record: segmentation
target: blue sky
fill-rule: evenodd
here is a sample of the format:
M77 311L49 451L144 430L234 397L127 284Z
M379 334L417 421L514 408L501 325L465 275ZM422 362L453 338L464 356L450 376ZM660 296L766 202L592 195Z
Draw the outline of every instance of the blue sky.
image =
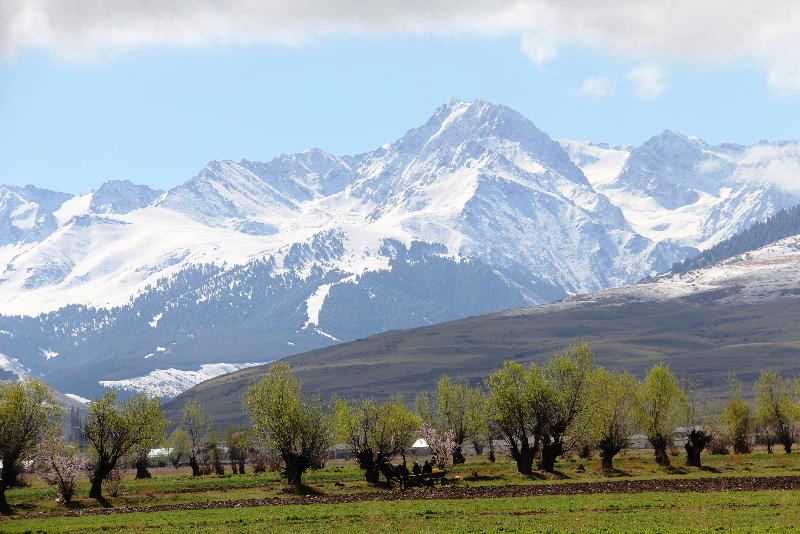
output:
M467 99L482 98L516 108L553 137L636 144L668 127L702 137L711 143L799 138L800 99L795 92L777 91L766 82L763 64L749 57L696 62L679 57L635 57L605 47L566 42L537 64L522 49L518 32L491 36L468 33L443 35L422 33L331 35L298 44L250 42L241 44L155 45L132 48L106 57L74 59L45 48L27 48L0 62L0 184L31 184L71 192L86 191L113 177L166 188L188 179L211 159L269 159L273 156L316 146L337 154L364 152L392 140L425 121L435 108L451 97ZM653 66L658 78L645 94L631 72Z

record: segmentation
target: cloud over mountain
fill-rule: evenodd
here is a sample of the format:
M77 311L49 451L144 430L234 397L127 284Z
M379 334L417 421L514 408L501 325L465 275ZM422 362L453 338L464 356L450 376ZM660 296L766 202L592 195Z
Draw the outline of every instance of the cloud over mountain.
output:
M43 48L71 58L97 57L111 52L147 46L194 46L222 43L276 43L293 45L331 35L386 34L434 34L523 35L523 50L539 62L552 58L558 45L576 44L634 58L718 63L755 60L767 70L768 84L779 90L800 89L800 32L800 7L791 1L760 2L753 0L692 2L688 0L669 2L624 0L607 4L585 0L469 1L439 0L430 2L389 0L384 2L311 0L304 2L233 0L175 0L167 3L144 0L121 0L112 4L98 0L0 2L0 54L10 58L28 49Z

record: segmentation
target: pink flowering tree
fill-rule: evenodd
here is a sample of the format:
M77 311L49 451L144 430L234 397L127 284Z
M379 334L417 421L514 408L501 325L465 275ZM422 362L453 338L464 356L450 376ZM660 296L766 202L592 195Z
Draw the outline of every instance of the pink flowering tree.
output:
M455 440L455 434L453 430L439 431L429 423L424 423L421 429L421 436L427 444L434 463L441 469L445 469L452 465L453 453L458 446Z
M66 505L70 504L73 496L78 478L85 475L88 471L89 467L87 460L76 452L74 448L67 443L61 438L55 438L42 443L37 460L38 468L42 477L47 483L58 487L60 498Z

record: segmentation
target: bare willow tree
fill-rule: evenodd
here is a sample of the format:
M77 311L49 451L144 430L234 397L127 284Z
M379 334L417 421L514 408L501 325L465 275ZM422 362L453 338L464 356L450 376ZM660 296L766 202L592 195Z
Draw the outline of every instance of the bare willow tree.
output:
M42 382L32 379L26 379L17 383L7 382L0 382L0 459L2 463L0 470L0 511L9 511L5 496L6 489L17 484L22 462L33 458L38 444L55 432L62 415L62 409L58 404L51 389Z
M292 375L290 367L284 363L272 364L264 379L246 391L244 395L244 405L253 423L253 431L256 438L267 450L275 451L281 458L284 464L284 474L289 484L301 487L303 473L309 469L321 465L330 444L330 418L319 399L302 394L300 382Z
M477 443L479 437L485 430L487 423L485 407L485 395L479 387L474 387L463 381L453 382L448 376L442 376L438 383L436 396L432 404L429 399L427 393L421 393L417 399L417 412L420 417L441 432L452 431L456 446L452 456L452 463L456 465L464 463L463 445L466 440L471 439Z
M199 476L201 473L198 459L202 454L205 449L212 431L211 419L201 404L195 401L190 401L184 407L181 424L181 429L187 434L189 445L188 449L189 463L191 467L193 476Z
M359 402L350 402L340 399L334 401L333 410L334 422L333 426L337 440L348 445L353 456L364 471L366 481L372 484L378 484L381 464L392 460L396 455L401 454L414 443L421 424L421 419L407 408L402 398L393 397L382 404L370 399Z
M102 484L115 468L120 458L149 442L157 430L166 427L160 403L157 399L149 399L143 395L137 395L121 403L117 402L117 392L108 392L90 405L87 423L88 440L96 454L96 464L91 479L90 497L102 499Z
M655 459L660 466L670 466L670 461L667 449L672 443L676 429L684 419L686 408L686 397L676 378L665 364L653 366L638 389L638 407L643 428L647 437L654 449Z
M687 466L694 467L702 467L701 452L712 442L713 436L709 414L709 410L700 397L700 385L693 381L686 379L682 381L686 400L686 422L685 426L686 434L686 441L684 445L687 455Z

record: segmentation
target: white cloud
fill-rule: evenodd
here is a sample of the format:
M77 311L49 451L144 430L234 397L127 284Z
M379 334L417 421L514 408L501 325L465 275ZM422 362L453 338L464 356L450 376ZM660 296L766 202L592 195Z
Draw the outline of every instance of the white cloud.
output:
M598 98L606 97L610 91L610 83L608 79L603 77L589 77L584 80L577 92L582 95Z
M538 33L536 34L524 34L521 40L521 51L534 63L540 66L545 63L552 60L556 57L556 52L557 46L554 38L550 35Z
M653 64L643 64L635 67L629 71L627 77L632 83L634 87L634 94L637 98L644 99L653 99L662 96L665 92L667 87L665 77L663 70L660 66Z
M796 64L784 63L778 64L769 69L767 79L769 86L777 92L788 93L800 92L800 61Z
M32 48L43 48L71 58L90 58L144 46L194 46L219 43L278 43L291 45L336 34L436 34L523 35L522 48L536 61L543 62L555 55L555 45L569 44L590 47L644 61L726 62L743 60L759 62L769 74L769 84L782 90L797 90L800 69L788 69L785 65L800 65L800 5L794 0L671 0L617 0L608 3L591 0L325 0L166 0L0 0L0 54L10 58Z

